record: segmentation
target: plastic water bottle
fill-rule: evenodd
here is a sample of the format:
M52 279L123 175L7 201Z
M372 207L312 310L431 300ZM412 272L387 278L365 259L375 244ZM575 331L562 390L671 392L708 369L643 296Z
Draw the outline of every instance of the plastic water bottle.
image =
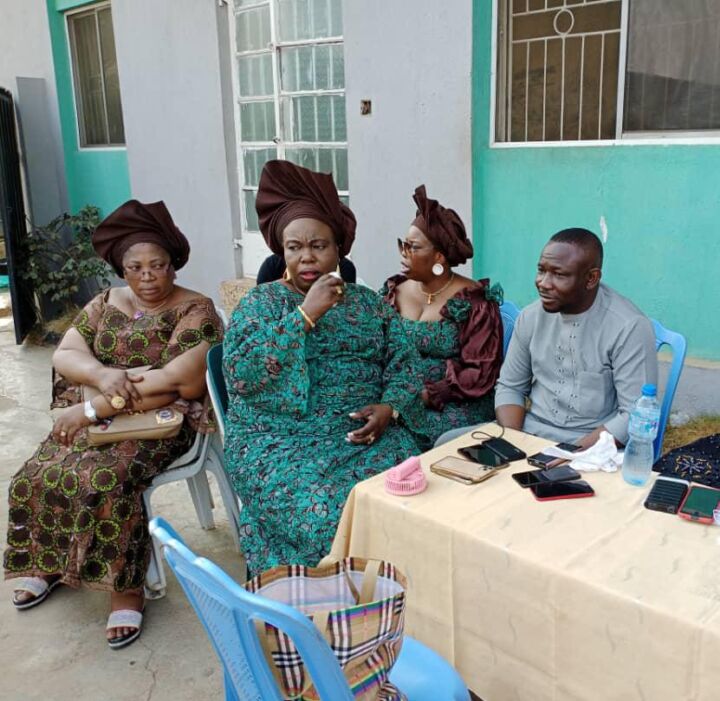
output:
M630 437L625 449L622 470L623 477L627 483L640 487L646 483L651 473L654 460L654 453L653 442L658 432L660 409L656 396L657 392L655 384L645 384L642 389L642 395L637 401L629 419L629 433Z

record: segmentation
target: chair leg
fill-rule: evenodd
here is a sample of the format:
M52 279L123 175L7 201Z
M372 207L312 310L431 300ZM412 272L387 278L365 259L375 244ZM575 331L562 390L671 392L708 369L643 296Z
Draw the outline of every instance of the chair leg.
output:
M188 488L201 526L204 530L210 530L215 528L214 518L212 512L212 498L205 469L201 469L196 475L187 479Z
M146 575L144 590L146 598L151 600L161 598L165 596L167 584L162 559L162 555L160 545L155 539L151 537L151 549L149 565ZM143 499L146 517L149 522L152 518L151 495L153 491L152 486L143 492Z
M214 448L210 447L206 464L206 468L211 470L217 482L230 524L231 532L238 553L241 552L239 526L240 507L238 503L238 498L225 471L223 462Z

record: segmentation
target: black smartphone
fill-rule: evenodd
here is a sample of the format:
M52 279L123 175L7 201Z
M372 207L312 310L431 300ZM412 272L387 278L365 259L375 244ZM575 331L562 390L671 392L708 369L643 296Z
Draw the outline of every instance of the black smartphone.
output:
M673 514L677 513L685 497L689 487L689 482L684 480L659 476L653 485L644 503L645 508Z
M520 486L525 488L533 485L551 483L561 481L567 481L581 479L580 473L574 469L568 466L557 466L557 467L540 470L527 471L513 474L512 477Z
M564 459L548 455L541 452L530 456L527 458L527 462L531 465L542 468L546 467L553 462ZM568 443L560 443L555 446L563 450L569 452L577 452L583 449L579 446Z
M511 462L525 459L527 454L503 438L494 437L485 440L482 444L503 458L507 462Z
M550 500L580 498L593 496L595 493L591 486L583 480L578 481L558 482L533 485L530 488L535 498L540 501Z
M492 467L507 466L507 461L488 447L483 444L479 444L458 449L459 453L468 459L476 463Z

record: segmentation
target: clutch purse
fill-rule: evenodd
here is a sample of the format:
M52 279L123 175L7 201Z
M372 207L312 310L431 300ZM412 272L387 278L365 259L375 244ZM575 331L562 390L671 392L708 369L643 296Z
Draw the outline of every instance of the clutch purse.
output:
M101 445L128 440L155 440L175 437L181 430L184 418L183 414L170 406L144 411L124 413L101 421L88 427L88 443L92 445ZM88 401L102 393L96 388L91 386L83 385L82 390L83 401ZM127 370L132 374L141 374L152 367L144 366Z

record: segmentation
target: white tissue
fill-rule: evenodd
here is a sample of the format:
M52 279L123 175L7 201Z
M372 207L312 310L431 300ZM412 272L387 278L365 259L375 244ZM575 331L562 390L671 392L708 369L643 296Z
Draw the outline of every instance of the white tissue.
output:
M615 472L622 465L623 455L617 448L613 436L604 430L595 444L586 450L573 453L562 450L554 446L543 449L543 454L570 460L570 466L579 471L590 472L601 470L607 472Z

